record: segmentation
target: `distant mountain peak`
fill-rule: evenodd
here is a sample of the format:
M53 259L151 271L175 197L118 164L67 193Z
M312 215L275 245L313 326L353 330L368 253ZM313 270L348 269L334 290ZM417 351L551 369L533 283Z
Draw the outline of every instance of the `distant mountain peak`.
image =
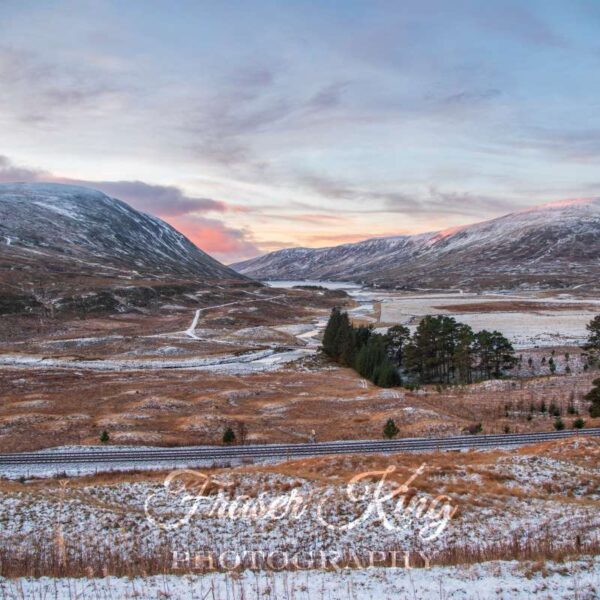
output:
M574 198L572 199L568 199L550 202L523 209L512 214L543 213L548 213L549 215L552 213L564 211L583 210L600 211L600 198Z
M232 265L238 271L256 279L321 279L348 280L400 288L430 288L495 289L522 287L544 287L595 286L600 277L600 198L554 202L529 208L490 220L431 233L387 238L374 238L351 244L294 253L288 250L285 256L274 253Z

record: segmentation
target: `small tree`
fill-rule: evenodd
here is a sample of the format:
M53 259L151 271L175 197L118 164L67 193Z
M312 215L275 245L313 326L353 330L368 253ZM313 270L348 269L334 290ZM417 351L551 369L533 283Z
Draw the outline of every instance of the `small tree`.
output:
M554 423L554 427L556 431L561 431L565 429L565 425L561 418L562 417L557 417Z
M556 364L553 358L551 357L548 362L551 374L555 374L556 370Z
M585 421L580 417L573 421L572 426L575 429L583 429L585 426Z
M587 339L586 349L590 350L596 353L600 353L600 315L598 315L587 325L587 329L589 333L588 340Z
M100 442L104 444L108 443L110 438L109 433L105 430L103 430L100 436Z
M472 435L476 435L482 432L483 428L482 423L478 422L480 423L471 424L464 430L468 433Z
M399 430L395 423L393 419L389 418L383 429L383 434L387 439L391 439L397 436Z
M235 441L236 437L234 432L232 428L231 427L227 427L224 432L223 437L223 443L226 444L231 444Z
M593 381L594 388L586 394L585 399L591 402L591 405L589 411L592 418L600 417L600 378L598 378Z

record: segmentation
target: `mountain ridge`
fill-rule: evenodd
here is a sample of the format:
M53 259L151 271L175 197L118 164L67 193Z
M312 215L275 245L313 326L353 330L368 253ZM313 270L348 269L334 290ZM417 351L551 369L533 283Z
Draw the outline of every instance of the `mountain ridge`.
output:
M353 243L314 249L298 248L284 249L232 265L239 272L258 279L325 279L354 281L383 287L406 289L429 287L442 288L481 289L527 287L572 287L576 285L592 285L600 273L598 266L600 255L600 198L547 203L489 220L430 233L373 238Z
M66 296L73 297L67 304L73 305L94 294L103 298L99 306L126 309L128 303L119 301L134 291L142 306L147 299L160 297L168 288L207 285L223 282L248 282L247 278L226 267L200 249L182 234L157 217L137 211L126 203L93 189L77 186L49 183L0 184L0 313L21 312L39 307L40 303L51 303L59 309Z

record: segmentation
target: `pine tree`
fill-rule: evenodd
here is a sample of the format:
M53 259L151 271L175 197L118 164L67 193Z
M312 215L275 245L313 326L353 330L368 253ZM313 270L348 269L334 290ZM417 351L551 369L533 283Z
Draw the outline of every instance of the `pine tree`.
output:
M355 362L356 352L355 332L348 320L347 315L343 315L347 318L342 318L336 344L339 354L339 361L346 366L353 366Z
M402 325L397 325L388 329L385 338L388 356L392 362L398 366L401 366L403 362L404 352L404 348L410 337L410 330L406 327Z
M572 427L575 429L583 429L585 426L585 421L580 417L579 417L573 421Z
M554 427L556 431L561 431L565 429L565 425L560 416L558 416L555 421L554 423Z
M372 334L367 343L360 351L355 362L357 371L365 378L373 381L375 372L377 368L387 361L387 357L384 337L378 334Z
M336 342L339 334L341 319L341 312L339 307L333 308L323 335L322 346L324 353L332 358L336 359L338 358Z
M231 427L227 427L224 432L223 437L223 443L226 444L231 444L235 442L236 437L234 432L232 428Z
M475 337L475 353L478 362L477 369L481 376L487 379L491 379L493 371L493 344L492 333L486 330L482 330L477 333Z
M454 318L443 315L423 317L412 337L408 328L400 325L390 328L385 335L375 334L370 327L353 327L347 313L334 307L324 332L322 346L323 352L340 364L352 367L363 377L382 387L389 387L402 384L402 377L409 379L405 385L428 383L443 385L471 383L475 378L486 378L501 377L521 361L522 357L516 358L512 344L500 332L483 330L475 334L469 326L457 322Z
M357 351L367 344L372 332L372 326L359 326L355 331L354 339Z
M458 327L456 344L453 356L454 368L456 380L460 383L467 384L472 382L473 364L473 345L475 340L475 336L470 326L461 324Z
M385 361L375 369L373 376L373 383L380 387L387 388L400 385L401 381L396 368L391 362Z
M368 363L368 353L366 345L361 348L356 356L355 361L355 369L362 377L366 378L370 378L369 368Z
M517 362L514 352L514 348L510 341L502 334L497 331L493 331L491 339L492 343L493 360L494 370L493 375L496 377L501 377L504 373L506 371L513 369Z
M589 410L591 418L596 418L600 417L600 378L598 378L593 381L594 388L586 394L585 399L591 402Z
M587 329L589 333L586 348L596 353L600 353L600 315L598 315L587 325Z
M108 432L105 430L103 430L100 436L100 442L104 444L109 442L110 437Z
M383 430L383 434L385 438L391 439L397 436L399 430L396 425L393 419L390 418L386 423Z
M410 342L405 348L406 368L417 375L422 383L450 383L454 378L455 371L454 356L456 348L458 330L459 326L454 318L441 315L436 316L426 316L420 322Z
M345 312L340 313L338 325L334 341L334 357L341 362L343 362L342 357L343 351L353 353L353 328L351 324L347 313Z

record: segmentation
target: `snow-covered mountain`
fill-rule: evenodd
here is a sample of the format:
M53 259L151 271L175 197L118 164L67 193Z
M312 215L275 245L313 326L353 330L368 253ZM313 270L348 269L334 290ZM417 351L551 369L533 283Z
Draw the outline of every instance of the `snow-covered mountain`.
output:
M480 223L426 234L371 239L356 243L317 249L298 248L286 249L232 265L239 272L258 279L322 279L358 281L392 288L439 288L490 289L522 287L571 287L576 285L599 286L600 264L600 199L569 201L543 205Z
M65 293L79 293L115 285L128 286L171 284L183 281L195 283L238 281L244 278L205 253L179 232L158 218L136 211L125 203L88 188L55 184L0 184L0 297L16 296L25 297L34 292L39 298L41 289L52 297Z

